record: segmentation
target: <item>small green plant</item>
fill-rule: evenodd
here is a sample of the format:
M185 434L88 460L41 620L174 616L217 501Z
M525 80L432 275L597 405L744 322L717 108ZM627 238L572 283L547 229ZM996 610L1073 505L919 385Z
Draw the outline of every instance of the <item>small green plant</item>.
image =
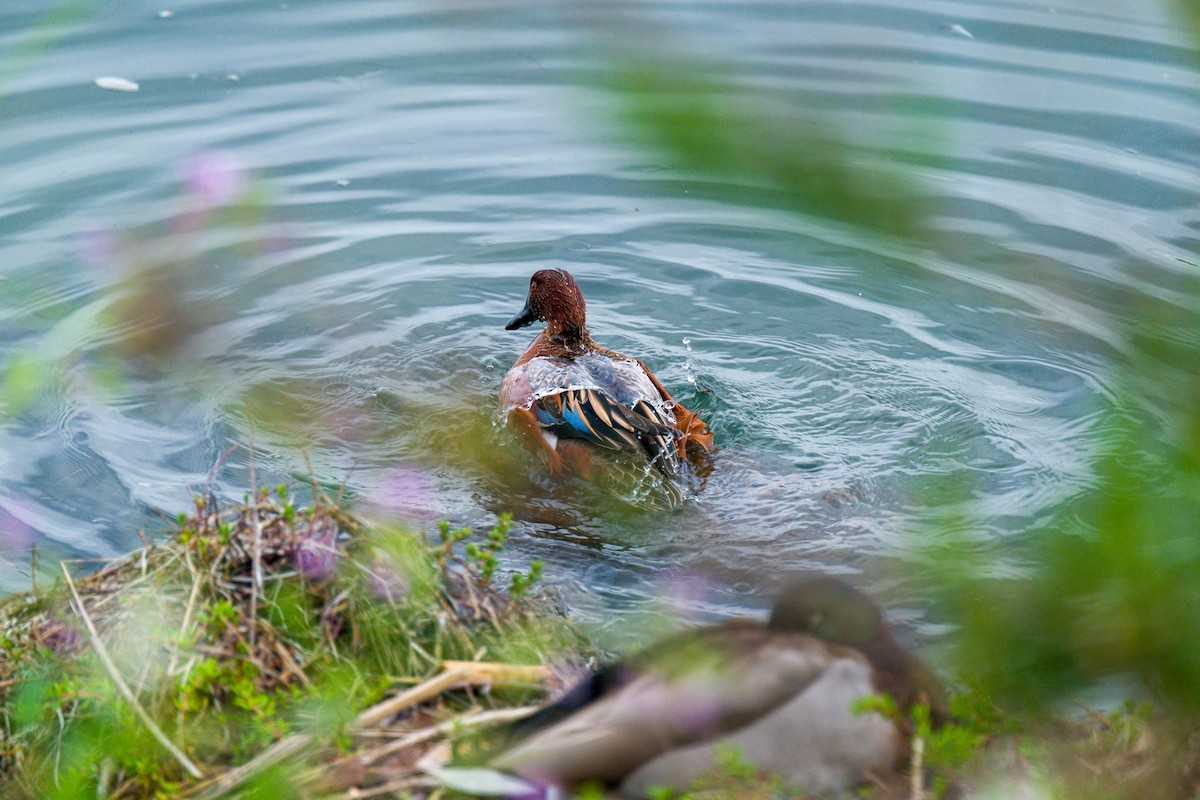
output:
M873 713L877 713L889 720L899 722L903 721L903 715L898 706L894 697L888 694L881 693L858 698L851 706L851 712L856 715L863 715Z
M652 788L649 793L651 800L772 800L776 798L799 796L790 791L779 776L761 772L751 763L745 759L740 749L731 745L721 745L716 750L713 770L698 778L682 793L670 787Z
M525 573L516 572L510 578L509 597L512 602L520 602L526 598L534 585L541 581L544 573L544 562L537 560L530 562L529 572Z
M194 513L181 516L177 536L90 576L76 577L77 600L62 585L0 602L0 680L12 683L0 689L0 798L70 800L102 796L118 800L157 800L197 793L188 759L212 777L298 735L312 736L305 774L322 772L327 760L365 746L355 721L364 708L443 669L443 661L489 660L507 664L535 664L582 641L564 619L536 616L523 602L545 569L537 561L511 579L509 593L500 590L498 576L512 521L506 516L476 542L470 529L440 526L435 545L412 529L369 529L349 513L327 504L299 513L287 488L252 492L256 504L223 509L210 497L196 496ZM486 693L486 704L530 703L537 685L513 683ZM478 700L450 695L427 716L478 711ZM286 796L282 787L261 780L244 786L239 796ZM136 711L116 681L123 680L144 714ZM97 641L113 655L112 665L101 664ZM263 581L255 581L255 566L262 566Z
M206 615L206 627L213 633L218 634L224 632L226 628L236 626L240 614L228 599L221 599L211 605Z
M911 767L931 775L929 790L933 797L945 797L953 781L963 768L981 755L989 741L1002 730L1002 724L995 707L976 691L969 691L952 698L950 706L952 720L935 727L930 708L923 704L914 705L905 716L891 695L879 694L861 698L851 707L854 714L877 713L910 731L913 752L920 754Z
M456 546L467 541L474 533L468 526L453 530L448 522L442 521L438 527L439 543L435 550L438 563L443 575L447 577L455 564L460 565L467 578L482 589L491 589L493 579L500 564L499 557L506 547L512 526L511 514L502 514L490 532L479 542L467 542L461 558L456 555ZM544 575L544 563L536 560L531 562L526 572L516 572L511 576L507 594L507 605L519 604L527 599L534 586L541 581Z

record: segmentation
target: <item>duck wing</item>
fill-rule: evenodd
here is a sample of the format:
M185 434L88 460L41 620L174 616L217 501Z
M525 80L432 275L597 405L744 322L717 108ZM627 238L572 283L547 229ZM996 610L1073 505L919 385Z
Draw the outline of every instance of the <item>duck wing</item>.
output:
M581 439L601 448L643 452L649 460L665 472L673 474L678 469L673 426L660 410L642 399L629 408L598 389L585 388L568 390L540 397L532 407L539 424L557 437Z
M545 717L550 724L492 761L492 765L537 782L574 786L593 780L613 785L650 760L681 747L724 736L776 710L821 677L835 657L818 639L794 635L767 635L764 631L723 627L668 641L679 649L663 658L666 642L656 648L652 658L642 658L606 673L566 700L577 708L556 710Z

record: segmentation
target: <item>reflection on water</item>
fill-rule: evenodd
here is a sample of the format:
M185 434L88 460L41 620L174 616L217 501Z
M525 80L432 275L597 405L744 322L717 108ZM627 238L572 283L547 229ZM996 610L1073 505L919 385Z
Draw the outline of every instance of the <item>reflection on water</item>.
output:
M514 560L540 559L583 617L609 620L646 607L666 584L700 615L750 605L784 573L809 568L851 572L900 553L906 533L941 500L939 477L971 473L984 536L1017 536L1088 483L1087 440L1123 345L1116 333L1132 295L1147 308L1185 308L1185 276L1196 275L1198 86L1187 43L1162 10L1081 1L1043 7L955 2L679 4L655 10L681 44L733 63L741 80L823 115L890 161L912 166L936 209L937 246L921 252L818 219L785 215L748 187L730 204L727 187L663 170L654 156L625 147L604 120L597 79L611 68L571 10L540 4L191 2L159 10L99 7L55 46L5 77L0 233L0 352L57 358L65 370L25 413L0 427L0 524L6 537L0 589L28 585L27 543L59 555L110 556L137 546L136 529L158 530L205 485L236 499L248 485L247 450L221 455L250 436L242 409L248 401L261 419L254 438L259 481L308 475L368 499L413 495L404 515L484 526L502 510L514 513ZM535 269L567 265L588 297L589 323L598 341L642 357L680 401L709 420L721 449L704 492L678 512L636 512L574 482L550 483L494 417L499 381L527 341L502 332ZM112 328L115 289L130 298L129 269L169 257L182 236L188 254L166 296L176 305L150 308L150 350L183 318L204 320L181 340L181 369L139 356L117 381L103 352L126 333ZM22 0L0 9L0 47L12 49L27 36L43 4ZM254 213L211 217L188 231L200 200L217 206L252 191ZM138 93L102 92L92 81L103 74L137 81ZM272 408L300 422L300 432L279 425Z

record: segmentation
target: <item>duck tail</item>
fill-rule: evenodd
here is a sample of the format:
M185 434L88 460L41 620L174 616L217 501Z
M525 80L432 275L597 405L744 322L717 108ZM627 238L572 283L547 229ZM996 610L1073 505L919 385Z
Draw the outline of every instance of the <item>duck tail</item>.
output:
M681 435L679 446L682 456L693 462L712 453L714 446L714 438L713 434L706 424L694 413L675 402L673 410L677 420L676 426Z
M677 435L679 454L693 464L699 474L708 472L706 459L714 450L714 437L711 431L698 415L690 411L676 401L643 362L637 361L639 365L667 403L675 419L673 426Z

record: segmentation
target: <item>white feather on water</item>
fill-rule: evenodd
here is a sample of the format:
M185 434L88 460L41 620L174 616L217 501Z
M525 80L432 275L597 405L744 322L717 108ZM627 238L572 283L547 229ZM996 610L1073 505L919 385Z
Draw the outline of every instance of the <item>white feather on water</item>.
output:
M95 79L95 85L104 90L129 93L138 91L140 87L138 83L124 78L112 76L106 76Z

